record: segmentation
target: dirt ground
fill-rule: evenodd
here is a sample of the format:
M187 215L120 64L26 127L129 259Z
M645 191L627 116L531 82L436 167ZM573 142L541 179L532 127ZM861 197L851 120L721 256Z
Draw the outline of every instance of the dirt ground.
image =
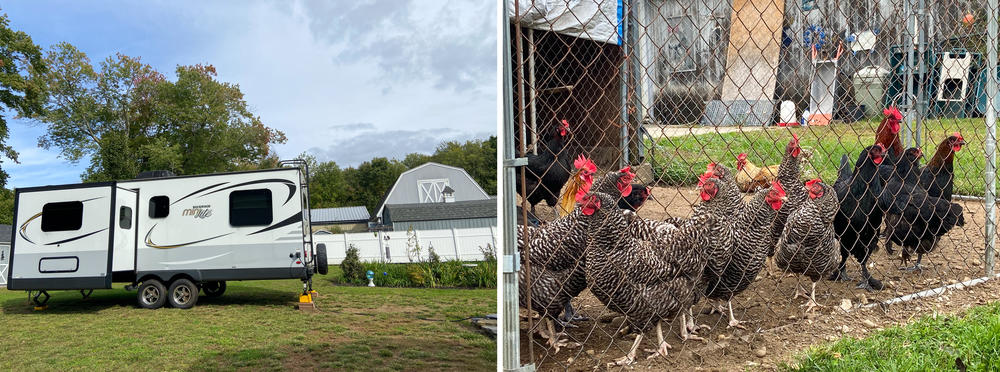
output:
M895 255L889 256L882 248L871 257L869 265L873 276L883 281L886 288L875 293L854 288L860 275L860 266L852 257L848 261L848 274L856 281L844 282L821 281L817 286L817 301L824 306L808 317L800 306L806 300L793 297L797 284L807 289L811 282L805 277L783 275L770 263L755 281L748 289L733 300L734 313L747 329L727 328L728 318L717 314L696 314L700 310L707 311L710 307L704 300L695 307L697 322L711 327L710 331L703 330L699 333L707 342L692 341L682 342L678 336L678 322L674 321L665 337L674 348L667 358L645 359L650 353L641 350L655 348L656 331L647 331L635 363L630 368L643 369L696 370L775 369L778 362L787 362L810 345L849 335L860 337L876 329L934 313L958 312L972 306L1000 299L1000 283L996 280L935 296L892 305L858 308L864 304L880 303L889 299L984 276L983 252L985 248L983 203L959 201L963 206L967 225L953 229L941 239L935 251L924 257L922 272L902 272L898 247ZM573 307L591 320L577 322L578 327L565 330L571 342L580 343L579 347L563 348L555 355L537 335L533 339L535 365L541 370L592 370L624 355L632 344L632 336L614 336L621 328L622 320L586 291L573 301ZM670 188L658 187L653 189L654 200L649 201L638 213L644 217L658 220L668 216L687 216L697 195L693 188ZM522 308L521 356L524 362L529 363L528 312ZM552 220L552 211L543 204L536 209L543 220Z

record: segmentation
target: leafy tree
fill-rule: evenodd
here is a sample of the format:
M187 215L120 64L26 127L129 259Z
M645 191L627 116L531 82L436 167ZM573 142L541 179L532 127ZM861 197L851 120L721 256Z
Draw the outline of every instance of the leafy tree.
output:
M0 224L12 224L13 218L14 208L14 195L13 190L5 188L0 188Z
M63 157L73 163L89 156L91 163L83 176L86 181L98 181L134 178L140 171L164 169L180 174L192 174L245 169L273 165L274 157L269 145L286 141L283 133L264 126L259 118L250 111L237 85L217 81L215 68L210 65L179 66L176 70L177 81L171 81L138 58L118 54L103 61L95 68L85 54L68 43L59 43L49 51L45 59L50 68L47 72L33 72L33 79L47 85L50 93L42 112L30 116L34 119L47 125L47 132L38 142L44 148L58 148Z
M432 161L465 169L480 186L489 194L493 195L497 193L496 173L497 151L497 136L492 136L486 140L473 140L462 143L451 141L440 144L429 160Z
M32 41L31 37L21 31L16 31L10 28L8 16L0 14L0 104L4 110L12 111L21 116L29 116L34 115L41 111L46 95L45 85L30 78L32 72L43 73L47 70L47 66L43 58L41 48ZM18 159L18 154L11 146L4 144L9 137L6 118L0 115L0 154L16 163ZM0 187L5 186L8 174L0 169Z
M347 199L356 204L352 205L365 205L371 213L375 213L379 203L398 178L401 173L406 171L406 167L397 160L390 160L384 157L378 157L363 163L355 169L349 168L346 173L347 189L349 193Z

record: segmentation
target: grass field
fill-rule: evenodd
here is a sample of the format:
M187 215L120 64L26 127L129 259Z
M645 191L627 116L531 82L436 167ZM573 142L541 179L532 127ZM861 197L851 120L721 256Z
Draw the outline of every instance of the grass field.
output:
M977 307L958 317L938 316L928 316L902 327L891 327L863 339L845 338L830 344L812 348L797 358L795 364L783 366L788 370L809 371L920 371L966 370L957 367L960 359L962 365L973 371L996 370L1000 365L1000 302Z
M797 128L776 128L764 130L663 138L652 148L653 156L650 161L657 176L664 183L670 185L692 185L696 183L698 174L703 173L706 165L713 160L735 168L735 156L741 152L746 152L750 161L759 166L770 165L779 163L792 133L798 134L802 147L812 150L813 156L804 168L807 176L814 177L818 174L822 179L832 183L836 178L836 172L842 154L848 154L852 165L857 159L858 155L863 148L874 143L874 135L880 120L873 120L846 124ZM955 157L955 193L967 195L983 195L985 189L983 175L986 163L984 148L986 133L984 119L943 119L927 121L923 137L924 162L928 161L935 151L938 144L954 132L959 131L968 143Z
M189 310L170 309L144 310L137 307L135 293L119 289L96 291L90 299L83 300L77 291L55 291L46 311L35 312L28 303L25 292L0 289L0 327L5 335L0 340L0 370L267 370L290 369L387 370L495 370L496 342L472 328L464 318L496 312L496 290L385 288L333 286L328 277L316 276L314 286L319 293L317 301L318 313L301 312L291 306L301 288L301 282L293 280L230 282L226 293L217 299L201 297L196 307Z

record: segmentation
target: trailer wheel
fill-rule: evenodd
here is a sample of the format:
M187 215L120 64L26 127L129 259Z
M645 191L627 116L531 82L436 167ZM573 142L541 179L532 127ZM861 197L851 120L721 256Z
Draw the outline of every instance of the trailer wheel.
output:
M150 278L151 279L144 280L138 289L138 300L140 307L148 309L156 309L161 307L167 302L167 290L163 283L156 279Z
M182 309L187 309L191 308L196 304L198 297L198 287L188 279L180 278L173 281L170 286L168 300L172 307Z
M227 287L225 281L209 281L209 282L203 282L202 289L207 297L217 297L222 296L225 291Z
M325 244L320 243L316 247L316 254L314 258L317 263L317 272L322 275L326 275L328 272L328 268L327 253Z

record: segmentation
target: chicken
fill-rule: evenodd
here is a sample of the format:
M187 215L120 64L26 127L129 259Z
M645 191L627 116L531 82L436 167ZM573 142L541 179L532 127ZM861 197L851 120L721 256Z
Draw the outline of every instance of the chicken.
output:
M932 252L940 238L955 226L964 226L965 222L962 207L943 198L933 196L919 186L918 170L919 160L923 155L919 148L911 148L904 152L900 167L887 185L886 189L901 190L897 195L884 195L879 200L879 204L886 212L888 244L895 243L902 246L902 259L905 266L913 252L917 253L918 258L914 266L901 268L908 271L921 270L920 265L923 255Z
M737 171L736 176L736 181L741 191L746 192L752 192L767 187L776 177L779 165L773 165L762 168L748 161L746 153L740 153L737 157L736 167Z
M558 194L570 176L570 168L573 157L566 148L572 134L568 121L562 120L560 124L553 132L550 138L537 150L538 154L527 154L527 167L517 167L516 192L526 199L531 207L531 213L537 215L535 205L544 200L550 207L555 208L558 198ZM522 189L521 176L525 169L528 171L524 173L526 187Z
M742 292L755 280L765 263L768 250L772 249L774 241L771 239L769 229L782 205L787 199L785 191L779 182L773 181L770 188L758 191L753 198L745 203L740 213L733 219L734 245L720 273L706 273L710 279L705 290L706 297L715 300L725 300L728 306L729 321L728 327L744 328L734 316L731 301L734 296Z
M883 111L885 117L880 124L876 131L876 136L875 143L881 145L887 150L886 159L891 161L899 158L902 154L904 150L900 138L899 134L901 127L902 114L895 106L891 106Z
M779 166L776 178L777 182L781 185L787 194L787 201L783 203L774 220L770 227L771 231L771 242L777 242L783 231L787 217L791 212L799 207L806 197L805 193L801 186L801 160L802 151L797 135L793 134L792 138L786 146L785 153ZM772 244L767 253L768 258L774 256L774 247Z
M588 226L580 220L580 214L577 210L569 215L555 220L539 228L518 226L517 235L517 242L522 262L530 263L530 282L528 282L528 265L521 265L519 280L519 301L521 306L538 312L544 320L545 327L541 332L558 354L559 347L565 346L565 342L560 340L554 326L555 317L569 304L570 300L586 288L583 254L586 243L585 236ZM577 176L583 186L577 191L579 198L586 193L593 181L593 173L588 171L595 168L592 162L584 158L582 162L577 162L578 171ZM530 305L527 295L530 291L531 297Z
M966 143L964 139L960 133L955 132L939 144L936 151L926 166L920 170L919 181L920 186L924 189L932 196L943 198L948 201L952 200L954 180L954 156Z
M571 213L575 206L575 198L577 194L585 194L589 192L590 184L583 182L581 175L586 174L592 182L593 175L596 171L596 165L591 161L581 154L574 162L575 171L567 181L562 189L557 216L563 216Z
M631 185L631 193L627 196L622 197L618 202L618 207L621 209L626 209L632 211L636 211L642 207L642 206L647 200L652 199L651 187L633 183Z
M884 287L881 282L871 276L868 270L867 261L871 254L878 249L878 232L884 216L884 211L879 207L877 199L882 192L883 185L879 176L878 165L883 162L886 150L880 143L867 147L862 151L852 171L848 169L849 162L846 154L842 157L838 179L833 186L840 204L834 220L834 228L840 244L841 260L837 270L831 275L830 280L849 280L846 273L846 260L853 255L861 265L862 278L857 287L869 290L880 290Z
M627 217L630 212L615 208L617 197L593 191L581 201L581 209L588 226L592 226L587 233L588 245L586 251L587 282L594 296L611 310L624 314L628 326L638 334L626 356L615 361L617 365L627 365L633 362L645 331L656 327L659 346L650 357L665 356L672 347L664 340L662 328L695 302L697 298L697 285L706 262L706 250L714 226L712 214L705 214L694 217L681 226L662 235L657 235L649 239L640 239L627 233L628 227L635 217Z
M817 282L837 269L839 244L833 225L839 206L836 193L833 187L822 183L820 179L814 179L806 182L804 187L809 197L796 209L789 214L784 230L777 243L775 263L783 271L807 276L812 282L812 288L805 305L807 313L819 305L815 297L815 287Z

